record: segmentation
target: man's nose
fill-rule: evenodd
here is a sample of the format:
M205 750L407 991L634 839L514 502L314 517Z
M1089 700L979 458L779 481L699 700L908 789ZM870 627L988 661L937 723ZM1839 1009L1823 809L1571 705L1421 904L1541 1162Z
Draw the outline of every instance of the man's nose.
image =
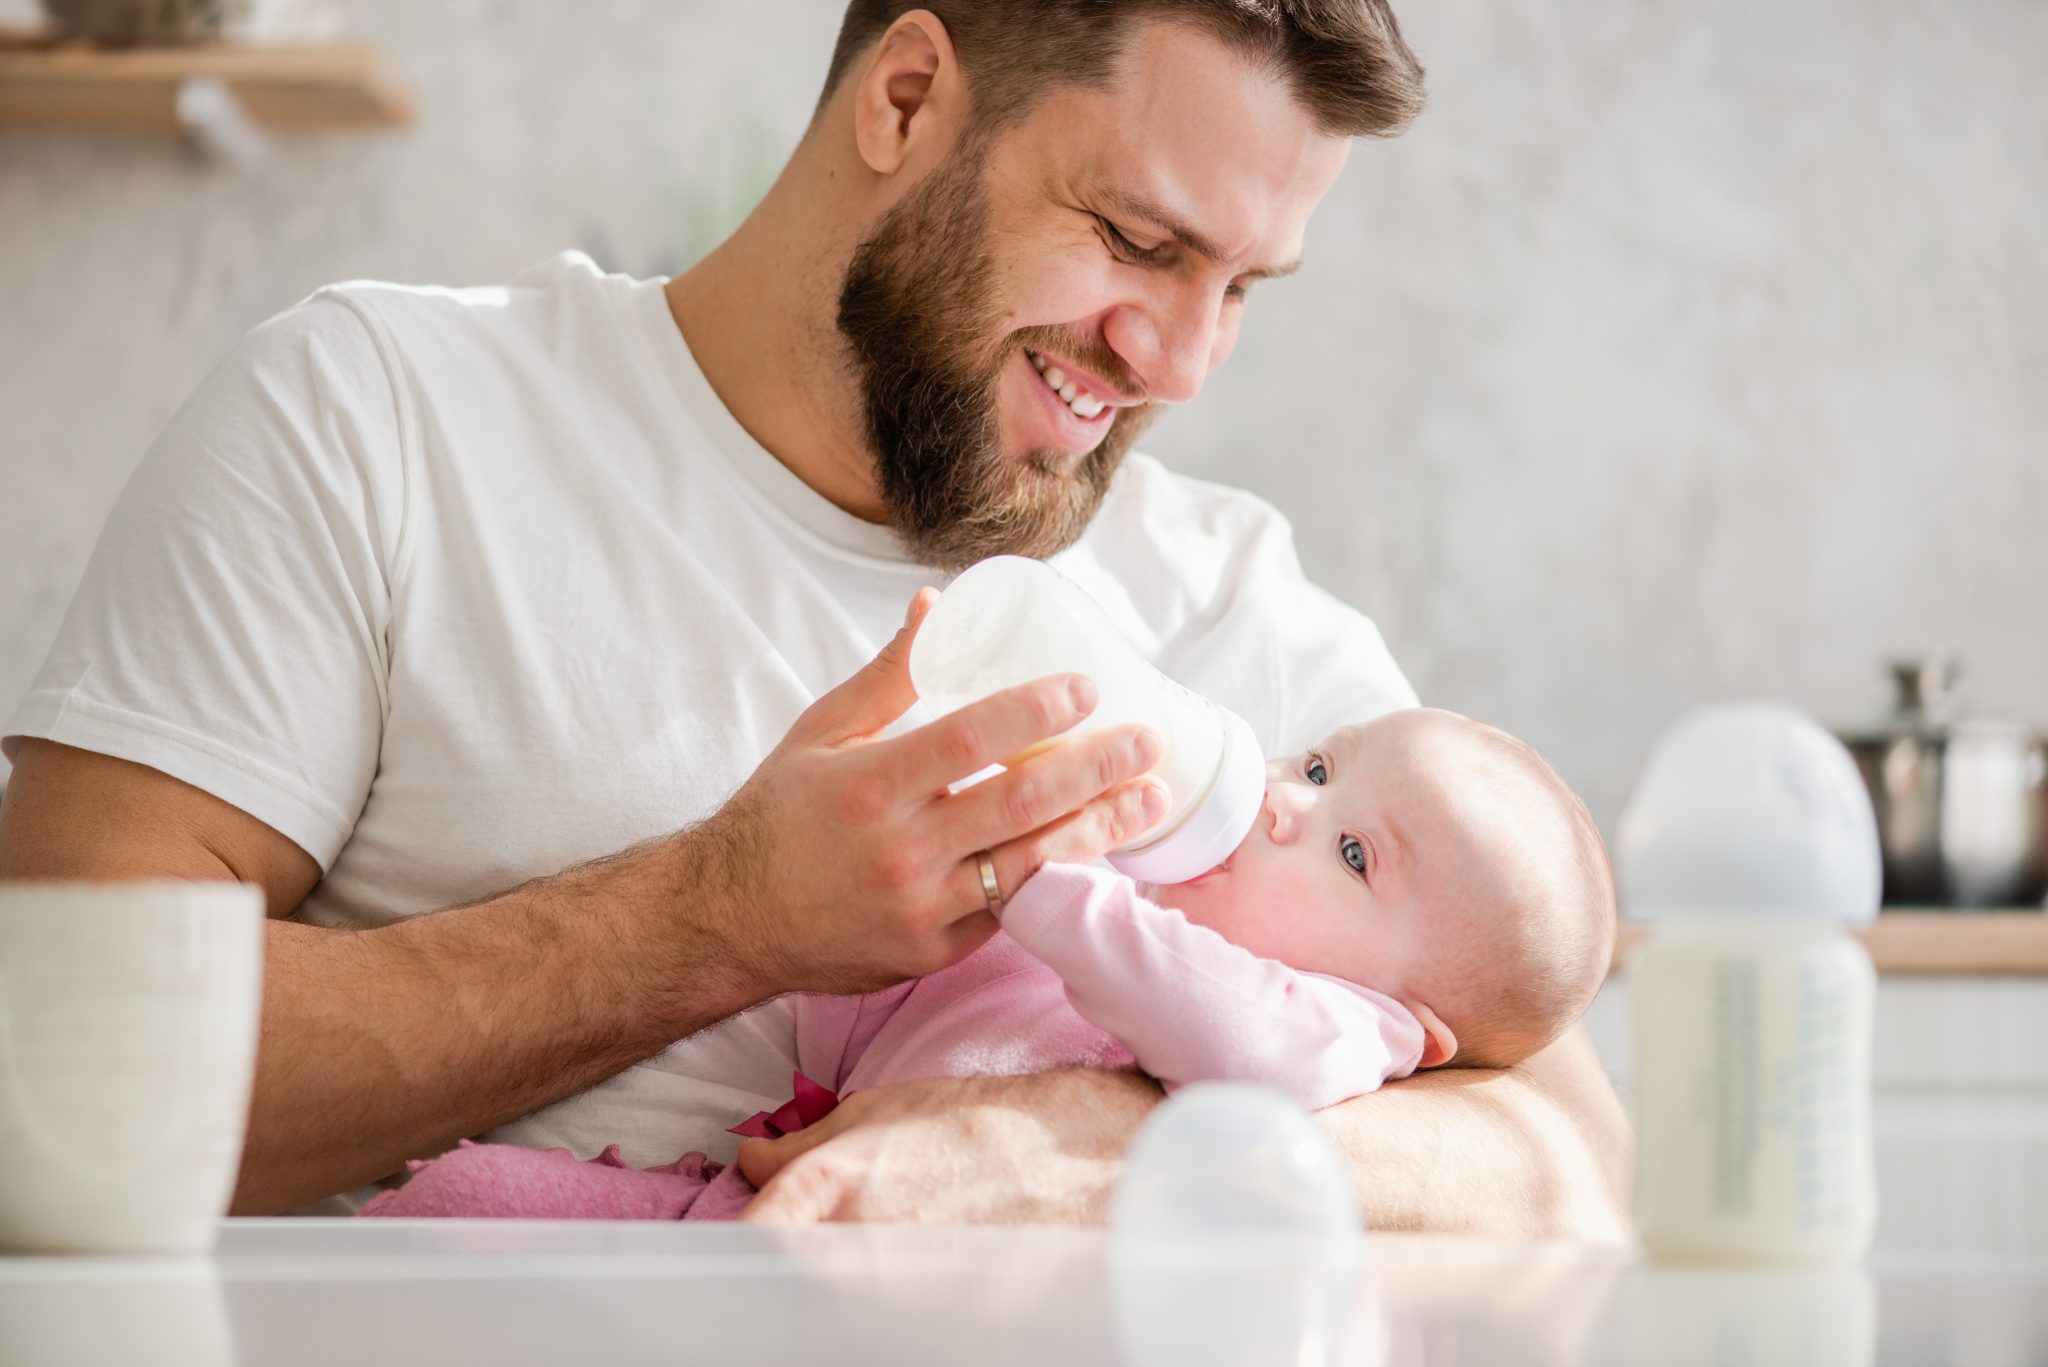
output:
M1142 381L1148 398L1157 402L1182 403L1192 400L1221 358L1218 345L1221 320L1221 300L1181 285L1171 293L1145 303L1116 309L1105 325L1106 340L1130 365Z
M1270 815L1269 838L1274 844L1282 845L1290 843L1297 838L1313 799L1302 784L1284 781L1270 783L1267 790L1266 807Z

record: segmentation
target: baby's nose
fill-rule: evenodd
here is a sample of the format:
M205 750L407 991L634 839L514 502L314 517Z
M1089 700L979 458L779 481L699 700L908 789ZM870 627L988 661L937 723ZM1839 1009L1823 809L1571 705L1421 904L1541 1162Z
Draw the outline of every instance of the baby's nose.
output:
M1295 838L1300 828L1302 817L1312 799L1301 784L1289 782L1277 782L1268 785L1266 807L1270 816L1269 837L1274 844L1287 844Z

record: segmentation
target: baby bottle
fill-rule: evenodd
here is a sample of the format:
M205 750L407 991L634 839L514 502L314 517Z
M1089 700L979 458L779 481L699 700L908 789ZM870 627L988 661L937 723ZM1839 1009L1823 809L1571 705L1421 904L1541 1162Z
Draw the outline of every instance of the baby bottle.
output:
M1656 923L1629 965L1638 1151L1634 1205L1637 1233L1650 1254L1665 1258L1755 1262L1852 1262L1867 1249L1875 1223L1876 1199L1871 1127L1871 1042L1875 973L1867 954L1845 927L1869 923L1880 901L1881 863L1874 815L1852 759L1832 735L1792 708L1755 703L1708 708L1686 719L1659 743L1618 830L1618 871L1629 916Z
M1008 687L1060 672L1086 675L1098 688L1097 708L1070 730L1004 760L1008 765L1081 734L1125 723L1142 722L1161 736L1164 752L1152 772L1169 790L1167 815L1133 843L1108 853L1109 864L1130 877L1152 883L1175 883L1194 878L1221 863L1248 834L1264 802L1264 759L1249 725L1232 712L1170 680L1143 658L1083 589L1047 564L1025 557L997 556L968 568L949 585L921 624L912 646L908 668L920 698L937 717Z

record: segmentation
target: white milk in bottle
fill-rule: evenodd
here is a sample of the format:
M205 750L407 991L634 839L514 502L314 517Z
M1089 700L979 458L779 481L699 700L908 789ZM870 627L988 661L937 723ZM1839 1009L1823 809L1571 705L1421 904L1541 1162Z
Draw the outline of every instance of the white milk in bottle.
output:
M937 717L996 692L1053 674L1074 673L1091 678L1098 690L1098 706L1078 725L1042 744L1005 760L1012 765L1045 748L1108 726L1141 721L1161 736L1164 753L1152 772L1169 790L1167 815L1131 845L1109 853L1108 862L1128 876L1156 884L1191 880L1222 862L1248 834L1264 802L1265 762L1249 725L1231 711L1167 678L1141 656L1083 589L1045 563L1024 557L999 556L979 562L953 580L922 622L912 645L908 669L920 698Z
M1619 827L1617 865L1624 905L1630 918L1653 922L1651 934L1628 962L1628 989L1634 1020L1634 1086L1638 1152L1634 1209L1638 1236L1651 1255L1667 1259L1823 1263L1851 1262L1867 1250L1877 1214L1871 1127L1871 1040L1875 974L1867 954L1846 928L1871 921L1880 900L1881 866L1874 814L1852 759L1832 735L1792 708L1758 702L1709 708L1688 717L1659 744Z

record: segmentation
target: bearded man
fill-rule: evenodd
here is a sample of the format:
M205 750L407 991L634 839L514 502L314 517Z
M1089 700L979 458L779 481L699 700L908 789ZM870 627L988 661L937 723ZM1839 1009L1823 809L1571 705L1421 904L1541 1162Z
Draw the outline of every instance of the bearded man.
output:
M787 1098L794 1046L785 993L865 991L958 961L994 932L989 898L1050 860L1089 861L1158 819L1157 737L1129 726L1060 745L956 795L949 785L1070 726L1094 704L1087 681L1051 677L918 727L904 653L932 586L994 552L1054 557L1165 670L1252 720L1271 754L1415 698L1369 621L1304 581L1283 519L1243 493L1175 476L1130 448L1160 405L1188 402L1229 352L1257 281L1296 269L1305 224L1359 135L1394 133L1420 109L1420 71L1380 0L854 0L813 123L759 210L704 262L670 282L612 276L569 254L494 289L437 290L359 283L325 290L258 329L173 420L122 496L47 666L7 727L15 772L0 819L0 875L228 878L260 883L270 903L262 1040L236 1211L352 1210L406 1164L473 1135L660 1164L693 1147L731 1158L730 1123ZM928 1082L866 1092L811 1129L744 1153L759 1220L1096 1221L1124 1147L1160 1093L1142 1076L1082 1069ZM1517 1069L1421 1075L1323 1113L1350 1160L1369 1225L1616 1238L1627 1130L1581 1031Z

